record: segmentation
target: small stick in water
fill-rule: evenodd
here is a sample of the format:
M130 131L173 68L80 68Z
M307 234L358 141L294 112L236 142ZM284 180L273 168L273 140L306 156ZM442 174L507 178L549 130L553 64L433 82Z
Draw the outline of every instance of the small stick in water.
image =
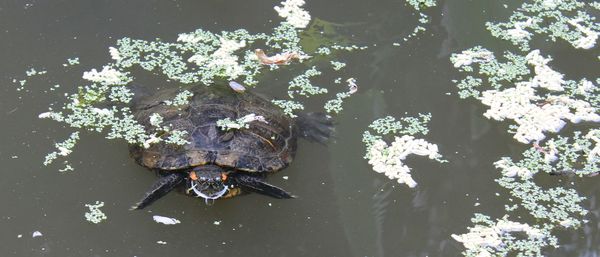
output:
M256 55L262 64L267 65L273 65L271 64L280 65L287 65L293 59L299 59L303 58L298 53L294 52L285 52L268 57L262 49L256 49L255 52Z

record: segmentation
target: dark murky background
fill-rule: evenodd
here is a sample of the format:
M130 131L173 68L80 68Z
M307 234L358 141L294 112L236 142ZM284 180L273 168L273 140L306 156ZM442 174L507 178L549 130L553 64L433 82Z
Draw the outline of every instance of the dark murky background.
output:
M81 73L109 62L108 47L121 37L174 41L179 33L192 31L200 27L214 31L245 28L253 32L268 32L280 20L272 9L279 1L168 1L148 0L126 1L89 0L3 0L0 4L0 115L0 159L2 174L0 181L0 256L399 256L458 256L464 248L449 235L465 233L474 212L483 212L496 218L503 216L506 193L492 180L500 175L491 165L502 156L517 156L526 146L517 143L505 132L508 124L489 121L482 116L484 109L478 102L458 100L452 80L460 78L448 60L449 54L480 44L492 49L503 49L509 45L491 37L484 27L484 21L506 18L521 1L507 1L508 8L504 8L501 1L439 1L438 6L425 11L433 17L426 32L406 43L401 39L412 32L418 17L403 1L309 1L307 8L312 16L344 25L344 33L357 44L372 46L365 51L340 57L348 64L341 76L357 78L360 90L345 103L345 111L338 117L337 140L326 147L301 141L296 160L291 167L270 177L269 181L301 197L294 200L277 200L257 195L247 195L206 206L202 201L172 193L143 212L127 210L156 178L129 159L126 143L119 141L109 141L96 134L85 133L70 158L76 171L62 174L57 171L61 163L46 168L42 164L44 155L53 150L54 140L62 141L72 131L55 122L36 118L49 104L62 105L64 93L72 93L82 82ZM410 189L374 172L363 158L364 152L361 135L371 121L386 115L415 115L420 112L432 112L433 118L427 140L438 144L448 164L439 164L423 158L408 159L419 187ZM598 256L600 242L598 224L597 177L578 182L581 194L589 196L590 223L582 229L561 233L561 249L547 251L550 256ZM542 41L536 46L555 57L554 67L574 78L595 73L597 54L573 50L564 43L550 44ZM103 200L108 220L97 225L84 221L85 204ZM27 92L17 92L12 80L26 78L24 72L32 67L49 72L45 75L27 78ZM257 90L284 95L287 79L264 81ZM170 226L154 223L152 214L178 218L182 224ZM66 68L61 66L70 57L79 57L82 65ZM31 238L35 230L43 232L43 237ZM57 91L46 91L54 84L62 85ZM326 81L332 81L338 74L326 75Z

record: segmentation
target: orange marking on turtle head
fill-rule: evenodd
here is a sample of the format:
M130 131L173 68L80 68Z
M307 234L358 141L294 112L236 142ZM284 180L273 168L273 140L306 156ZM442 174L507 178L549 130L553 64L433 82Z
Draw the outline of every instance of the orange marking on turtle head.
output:
M222 171L221 176L222 181L226 181L228 177L227 174L228 173L223 172Z
M193 180L195 181L199 179L198 178L195 172L193 170L191 173L190 171L189 177Z

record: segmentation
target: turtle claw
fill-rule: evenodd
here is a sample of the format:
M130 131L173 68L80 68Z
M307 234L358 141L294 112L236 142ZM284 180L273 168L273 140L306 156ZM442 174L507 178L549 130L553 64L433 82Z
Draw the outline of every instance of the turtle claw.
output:
M129 209L132 210L139 210L144 208L151 204L171 191L185 181L186 175L187 174L178 172L176 173L172 173L166 176L162 177L152 185L150 190L146 192L143 198Z
M238 185L243 189L252 192L261 194L279 199L284 199L297 198L297 197L286 191L280 188L265 182L260 178L247 175L239 175L235 177L235 179Z

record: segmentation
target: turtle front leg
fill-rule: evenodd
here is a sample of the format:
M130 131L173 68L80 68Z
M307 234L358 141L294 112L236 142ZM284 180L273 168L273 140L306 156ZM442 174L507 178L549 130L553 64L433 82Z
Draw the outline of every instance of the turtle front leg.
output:
M276 198L281 199L285 199L296 198L295 196L284 190L280 188L265 182L262 178L257 177L239 173L234 175L230 175L230 178L235 181L233 182L243 190L257 193Z
M185 181L186 175L185 173L177 172L176 173L172 173L166 176L163 176L151 186L151 190L147 191L141 200L130 208L130 210L139 210L144 208L151 204L171 191Z

